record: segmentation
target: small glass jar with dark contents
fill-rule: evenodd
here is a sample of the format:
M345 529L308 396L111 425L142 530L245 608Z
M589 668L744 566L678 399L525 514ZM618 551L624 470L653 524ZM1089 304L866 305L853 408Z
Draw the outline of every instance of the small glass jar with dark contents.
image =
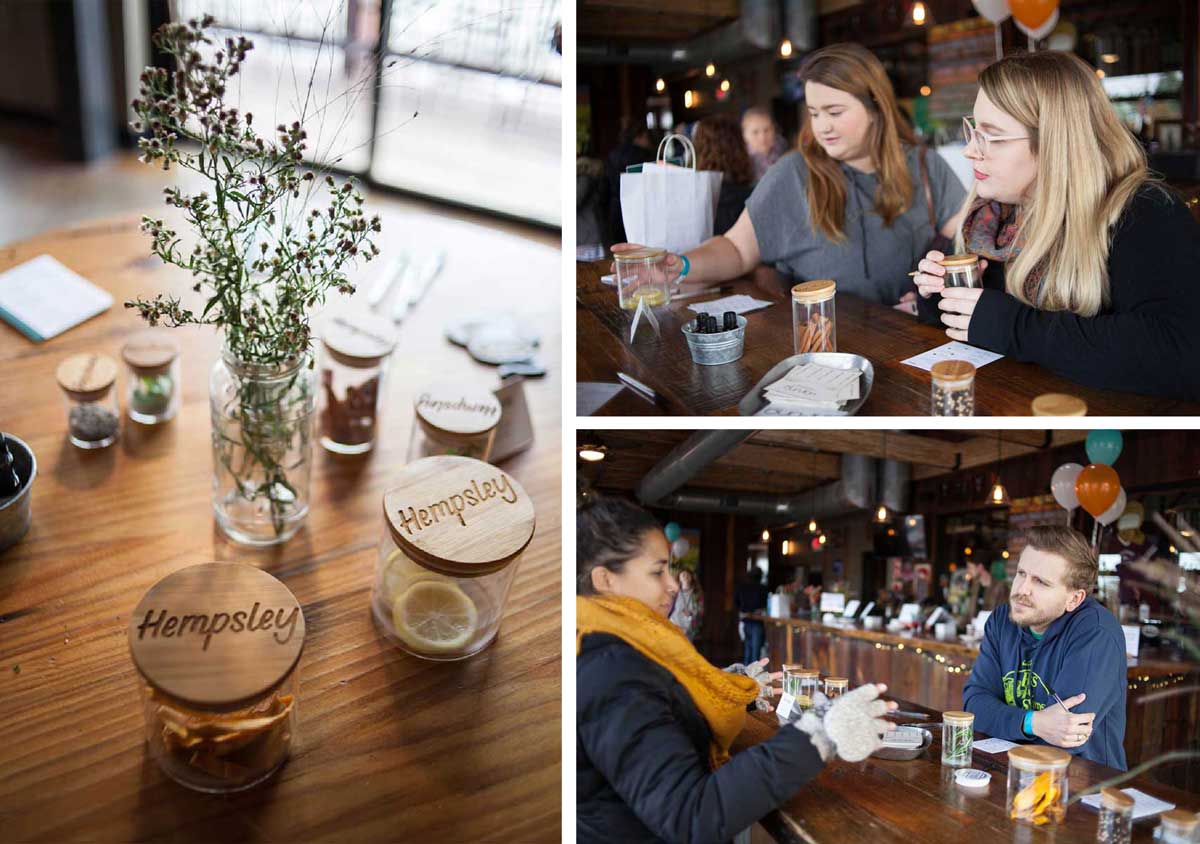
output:
M360 309L343 306L326 311L317 322L317 330L322 342L319 415L321 444L326 450L341 454L361 454L372 449L378 432L389 360L397 342L395 329L389 320Z
M976 368L968 362L960 360L945 360L934 363L931 369L931 396L932 416L959 417L973 416L975 408L975 392L974 388Z
M90 353L72 355L62 362L56 370L56 379L63 392L66 404L69 441L78 448L90 450L107 447L118 439L120 424L120 407L115 385L118 367L116 362L108 356Z
M965 253L945 256L940 263L945 268L944 286L948 288L977 288L982 287L982 273L978 256L973 254Z

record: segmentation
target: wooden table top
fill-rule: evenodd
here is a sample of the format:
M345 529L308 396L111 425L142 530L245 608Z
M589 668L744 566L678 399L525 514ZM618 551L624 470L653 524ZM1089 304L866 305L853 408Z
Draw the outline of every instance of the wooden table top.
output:
M974 750L972 766L992 774L987 789L966 789L953 782L954 768L941 766L941 729L933 730L933 743L914 761L893 761L871 758L858 764L835 760L788 802L759 822L781 844L848 844L852 842L911 844L1022 842L1054 842L1058 844L1095 844L1097 812L1078 802L1068 807L1065 823L1053 828L1034 828L1008 819L1006 803L1007 753L989 754ZM1192 811L1200 810L1200 796L1184 792L1139 776L1123 784ZM1120 772L1078 757L1070 764L1068 794L1073 795ZM779 727L775 713L751 713L745 728L735 743L735 752L771 737ZM1151 842L1156 820L1146 819L1135 824L1133 842ZM898 701L903 710L929 712L932 721L940 718L939 712L905 701ZM976 742L985 737L976 732Z
M72 353L95 350L117 357L125 337L144 326L121 302L133 295L190 291L186 275L153 259L134 219L51 233L0 249L0 271L46 252L114 295L111 310L45 343L35 344L0 322L0 427L28 442L38 458L31 532L0 558L0 837L23 842L233 841L376 842L406 840L559 842L561 834L561 434L559 249L448 218L415 213L385 217L383 243L415 250L446 248L446 269L400 330L377 447L364 457L338 457L314 444L310 516L298 535L276 550L253 550L230 544L216 528L210 504L211 468L208 375L219 347L212 328L173 329L181 341L184 406L173 422L145 429L124 418L119 443L94 453L71 446L54 367ZM525 382L537 439L533 448L501 464L533 497L537 515L536 535L521 559L498 638L485 652L459 663L430 663L407 655L388 643L372 622L369 597L382 527L381 498L407 453L413 392L435 377L470 378L495 387L499 377L442 338L443 321L478 310L502 311L532 301L525 317L541 331L548 376ZM195 794L169 780L146 753L141 691L125 638L129 616L148 587L178 568L213 560L256 564L286 583L302 605L309 629L300 670L298 747L279 774L259 788L227 798ZM365 269L364 281L387 265L389 249Z
M661 331L660 337L640 324L633 344L629 342L631 314L618 306L616 288L602 284L600 276L609 272L610 259L577 263L577 380L616 383L619 370L649 385L662 399L659 407L626 396L627 390L599 410L596 415L738 415L737 404L774 365L793 354L792 311L773 270L762 266L752 275L732 281L733 290L725 295L744 294L775 302L772 306L747 314L746 345L742 359L719 367L693 364L681 328L695 316L688 305L714 299L716 295L678 301L656 311ZM926 416L930 414L931 374L900 361L950 342L943 329L919 323L914 317L851 295L838 295L836 302L838 351L865 356L874 366L874 386L859 415ZM1200 404L1090 388L1074 383L1036 365L1004 358L979 369L975 382L975 415L1031 415L1031 400L1043 393L1068 393L1086 401L1089 415L1200 415Z

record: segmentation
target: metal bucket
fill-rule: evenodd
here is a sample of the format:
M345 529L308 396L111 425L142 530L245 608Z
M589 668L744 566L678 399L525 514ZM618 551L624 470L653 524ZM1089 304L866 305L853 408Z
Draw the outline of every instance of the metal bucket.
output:
M21 490L13 497L0 499L0 553L17 543L29 529L31 522L31 508L32 488L37 472L37 463L31 448L20 439L6 432L5 435L14 458L15 467L20 477L25 480Z
M701 334L694 331L694 320L684 325L681 329L685 335L692 359L696 364L711 366L724 364L736 361L743 355L747 320L744 316L737 316L738 325L736 329L713 334Z

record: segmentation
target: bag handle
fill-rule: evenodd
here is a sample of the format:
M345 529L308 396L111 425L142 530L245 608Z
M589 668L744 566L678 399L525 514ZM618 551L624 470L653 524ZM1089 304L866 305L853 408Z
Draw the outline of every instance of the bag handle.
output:
M686 153L690 156L692 170L696 171L696 155L693 143L687 136L680 134L670 134L663 138L659 145L656 155L655 163L661 163L665 162L664 153L666 146L674 139L678 139L684 144Z

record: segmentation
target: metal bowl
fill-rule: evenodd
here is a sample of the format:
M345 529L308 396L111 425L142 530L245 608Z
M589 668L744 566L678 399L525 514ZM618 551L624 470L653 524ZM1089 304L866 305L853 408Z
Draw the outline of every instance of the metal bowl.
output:
M798 411L791 415L804 416L827 415L832 416L850 416L856 414L868 398L874 379L873 365L864 357L856 354L829 352L795 354L783 360L770 369L758 383L739 403L738 407L740 415L755 416L768 407L768 403L763 396L765 388L782 378L789 370L798 365L811 362L840 369L856 369L860 371L859 398L846 403L840 411L803 413Z
M741 358L744 351L745 333L748 320L743 316L737 315L738 328L711 334L698 333L693 330L694 320L687 323L681 329L686 338L692 359L698 365L719 365L733 362Z
M870 755L874 758L897 761L911 761L922 755L932 742L932 734L929 730L908 725L896 725L908 727L912 729L919 729L922 734L922 743L917 747L912 749L889 747L882 747Z

